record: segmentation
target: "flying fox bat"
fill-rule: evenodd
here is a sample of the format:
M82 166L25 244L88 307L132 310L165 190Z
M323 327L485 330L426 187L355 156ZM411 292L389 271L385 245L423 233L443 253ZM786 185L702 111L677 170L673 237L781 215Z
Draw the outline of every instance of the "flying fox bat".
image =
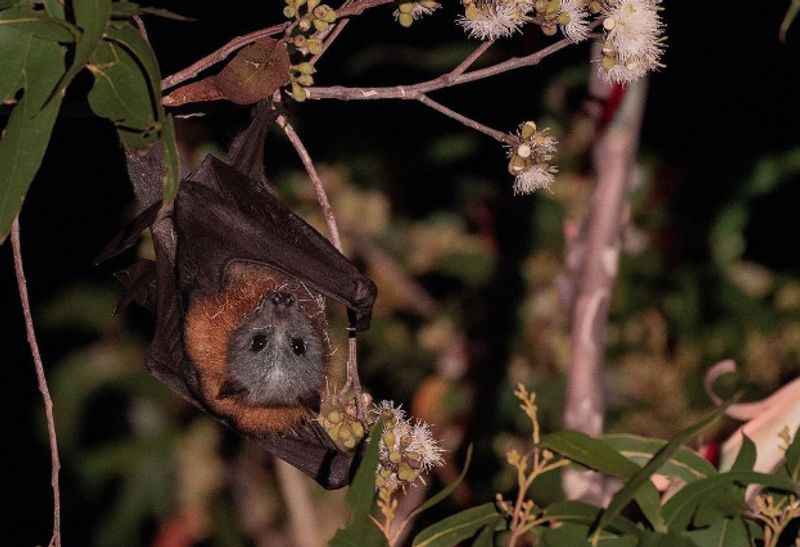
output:
M184 176L172 207L163 207L161 197L164 168L160 146L154 146L146 155L127 154L128 170L141 211L98 257L99 263L133 246L144 229L151 228L156 260L140 260L118 276L127 290L119 305L123 307L134 301L155 312L155 335L146 358L146 368L174 391L309 475L326 488L337 488L349 483L354 456L340 452L314 419L328 374L329 347L325 309L325 297L346 305L353 331L368 328L377 287L326 239L278 199L263 172L264 137L275 116L268 103L261 103L249 127L234 140L224 161L209 154L196 171Z

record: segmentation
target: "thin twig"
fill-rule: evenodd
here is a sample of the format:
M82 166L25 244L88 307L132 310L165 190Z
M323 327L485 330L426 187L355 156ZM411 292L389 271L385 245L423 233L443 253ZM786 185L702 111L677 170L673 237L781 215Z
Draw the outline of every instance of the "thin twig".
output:
M322 48L319 53L313 56L309 62L313 67L316 63L328 49L336 38L339 36L349 22L349 19L344 19L337 24L332 31L328 36L323 43Z
M468 56L454 69L448 74L452 77L456 77L461 75L467 70L494 44L495 40L490 40L484 42L479 46Z
M291 26L293 22L287 21L234 38L219 49L193 63L188 67L162 79L162 92L196 76L202 71L222 61L234 52L251 43L266 37L270 37L281 33ZM338 10L337 17L341 19L359 14L368 9L393 2L395 0L361 0Z
M431 99L426 95L421 95L417 98L419 102L449 117L456 120L465 125L495 139L500 142L511 145L519 144L515 138L508 134L498 130L491 128L461 114Z
M538 64L545 58L552 54L565 48L573 43L565 38L529 55L510 59L485 68L458 74L459 67L450 72L433 79L415 84L380 87L345 87L341 86L321 87L310 87L306 88L308 99L367 100L397 99L410 100L417 100L420 96L437 90L471 82L494 76L509 71Z
M342 252L342 248L340 236L335 216L322 181L307 150L299 136L284 115L279 115L276 121L278 126L282 128L299 156L311 180L319 203L328 227L331 241L336 249Z
M34 328L27 288L27 283L24 271L21 250L19 221L17 217L12 224L11 239L13 258L19 294L26 327L27 338L33 357L39 390L43 398L48 431L51 460L51 484L53 495L53 529L49 547L61 547L60 520L60 495L59 480L60 462L52 401L47 382Z

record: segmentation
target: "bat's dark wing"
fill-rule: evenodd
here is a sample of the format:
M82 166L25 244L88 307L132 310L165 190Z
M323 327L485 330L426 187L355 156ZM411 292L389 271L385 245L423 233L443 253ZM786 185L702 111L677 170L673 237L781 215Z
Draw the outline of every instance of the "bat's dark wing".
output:
M137 196L139 214L101 254L101 261L120 253L134 244L142 230L151 226L156 261L140 261L119 276L128 291L120 305L135 301L154 310L156 317L155 335L147 357L147 368L155 376L189 401L208 411L197 385L196 370L182 347L187 302L194 291L215 292L222 288L226 267L235 261L263 264L304 282L317 291L346 305L351 311L359 331L368 327L376 290L373 282L364 276L319 233L279 201L263 175L263 140L273 115L261 104L251 125L233 142L226 162L209 155L197 171L183 180L172 208L162 208L159 196L163 171L160 148L154 147L146 156L128 155L129 172ZM316 423L310 422L285 433L261 434L254 439L266 449L311 476L325 488L337 488L349 483L354 455L340 452Z

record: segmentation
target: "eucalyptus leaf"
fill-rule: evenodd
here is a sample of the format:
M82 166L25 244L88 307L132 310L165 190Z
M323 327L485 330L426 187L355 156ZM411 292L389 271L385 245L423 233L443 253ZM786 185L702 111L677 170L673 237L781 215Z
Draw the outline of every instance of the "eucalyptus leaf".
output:
M503 517L492 502L462 511L430 526L421 531L414 539L412 543L412 547L452 547L472 537L485 526L493 527L503 521Z
M543 437L540 445L577 463L603 473L627 480L634 476L641 471L640 466L629 460L603 441L578 432L570 431L563 431L550 434ZM625 503L634 499L655 529L664 529L663 520L659 513L660 497L654 486L649 481L642 481Z
M112 42L105 41L100 44L91 57L90 70L96 80L88 96L89 105L96 114L111 121L116 127L127 149L135 149L144 147L156 140L157 114L150 99L148 82L138 63L127 50Z
M486 525L480 532L476 537L472 544L472 547L493 547L494 545L495 527L491 525Z
M747 521L739 517L718 519L708 527L703 529L688 531L685 535L689 538L699 547L751 547L751 540L754 530L757 526L749 527Z
M620 491L615 494L608 506L599 519L594 529L595 536L634 498L642 485L649 484L650 477L655 473L688 441L722 416L730 404L730 402L720 406L703 419L682 431L672 438L662 449L658 451L648 463L627 480ZM701 481L696 481L688 486L696 484ZM656 531L660 531L658 526Z
M758 484L769 487L790 492L795 492L797 487L793 482L783 477L754 472L731 471L726 473L721 473L716 476L700 480L687 485L668 500L662 509L662 514L669 528L678 531L686 529L699 505L705 500L712 499L714 492L734 484L741 485Z
M106 35L108 39L124 47L142 66L150 84L150 95L157 117L161 131L161 138L164 149L165 168L164 183L164 193L165 201L170 202L176 195L180 178L180 167L172 120L168 118L161 103L161 78L159 66L152 49L135 28L129 24L124 24L119 26L110 26L107 30Z
M756 446L750 438L745 434L742 435L742 444L735 460L731 467L731 471L752 471L756 462L757 456L757 450Z
M61 94L68 86L74 78L84 67L88 63L93 52L100 42L111 15L111 0L73 0L72 6L75 22L80 28L82 33L76 45L71 65L60 81L54 95Z
M117 18L126 18L138 15L151 15L173 20L187 22L195 21L196 19L178 14L166 9L160 8L145 7L135 3L123 0L123 1L114 2L112 8L112 17Z
M547 528L542 530L540 544L544 547L593 547L589 540L589 525L585 525L568 522L554 528ZM609 534L605 534L598 539L597 546L604 547L636 547L639 543L638 535L613 536Z
M473 450L471 443L468 447L466 456L462 471L456 479L436 494L427 500L420 506L410 513L409 518L413 518L428 509L434 506L450 496L464 479L470 466Z
M717 474L717 470L706 459L687 447L680 447L678 451L670 458L658 472L665 475L679 478L687 483L696 480ZM668 443L664 440L629 434L610 434L600 437L610 446L627 458L641 466L645 464L660 450Z
M780 26L779 37L782 42L785 42L788 31L791 26L800 13L800 0L792 0L786 12L783 20Z
M9 28L23 33L30 34L42 39L63 43L68 43L76 41L80 35L80 30L64 20L45 16L26 5L19 5L0 13L0 33L4 29ZM6 55L5 48L2 55Z
M62 0L44 0L44 4L46 12L52 17L58 19L65 20L65 8Z
M0 56L0 102L14 95L19 88L25 61L28 55L31 45L32 36L10 27L0 26L0 50L4 54Z
M788 474L796 483L800 481L800 427L794 433L793 438L786 451L785 456L785 467Z
M378 462L379 446L383 428L383 421L378 421L370 430L367 447L362 460L346 495L346 502L351 515L344 528L339 529L329 543L329 547L375 547L388 545L385 538L372 521L370 516L374 506L375 494L375 478Z
M569 522L584 525L588 527L592 525L597 519L602 509L579 501L561 501L550 505L545 509L544 514L549 519L560 523ZM633 522L619 515L609 523L607 530L620 534L638 535L641 529L636 526Z
M63 98L61 94L42 109L43 104L64 71L64 49L56 43L33 38L24 63L24 70L20 84L24 91L22 98L12 111L0 143L0 243L4 240L10 230L11 224L18 214L26 193L42 161Z

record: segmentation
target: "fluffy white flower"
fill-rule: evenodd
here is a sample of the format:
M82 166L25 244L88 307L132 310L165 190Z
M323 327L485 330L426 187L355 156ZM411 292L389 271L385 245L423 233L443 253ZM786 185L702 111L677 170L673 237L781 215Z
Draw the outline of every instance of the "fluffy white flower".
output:
M559 15L558 22L563 34L573 42L577 43L586 39L590 33L590 27L589 14L585 8L585 4L583 0L561 0L561 11Z
M549 189L555 179L555 175L557 172L557 167L542 163L540 164L535 164L518 174L515 179L513 186L514 195L529 194L541 189Z
M519 31L527 21L525 16L532 10L532 3L527 0L487 0L478 6L472 3L468 6L465 15L459 16L457 23L462 26L470 37L482 40L492 40L508 37Z
M626 83L637 79L650 71L663 67L661 60L665 47L664 24L660 16L661 0L612 0L605 5L603 27L606 32L606 39L603 50L603 57L600 64L602 70L611 82Z
M442 455L444 451L438 444L432 433L429 425L419 420L413 427L411 433L411 441L408 447L408 451L419 456L421 464L421 469L425 472L436 467L443 465L444 461Z

